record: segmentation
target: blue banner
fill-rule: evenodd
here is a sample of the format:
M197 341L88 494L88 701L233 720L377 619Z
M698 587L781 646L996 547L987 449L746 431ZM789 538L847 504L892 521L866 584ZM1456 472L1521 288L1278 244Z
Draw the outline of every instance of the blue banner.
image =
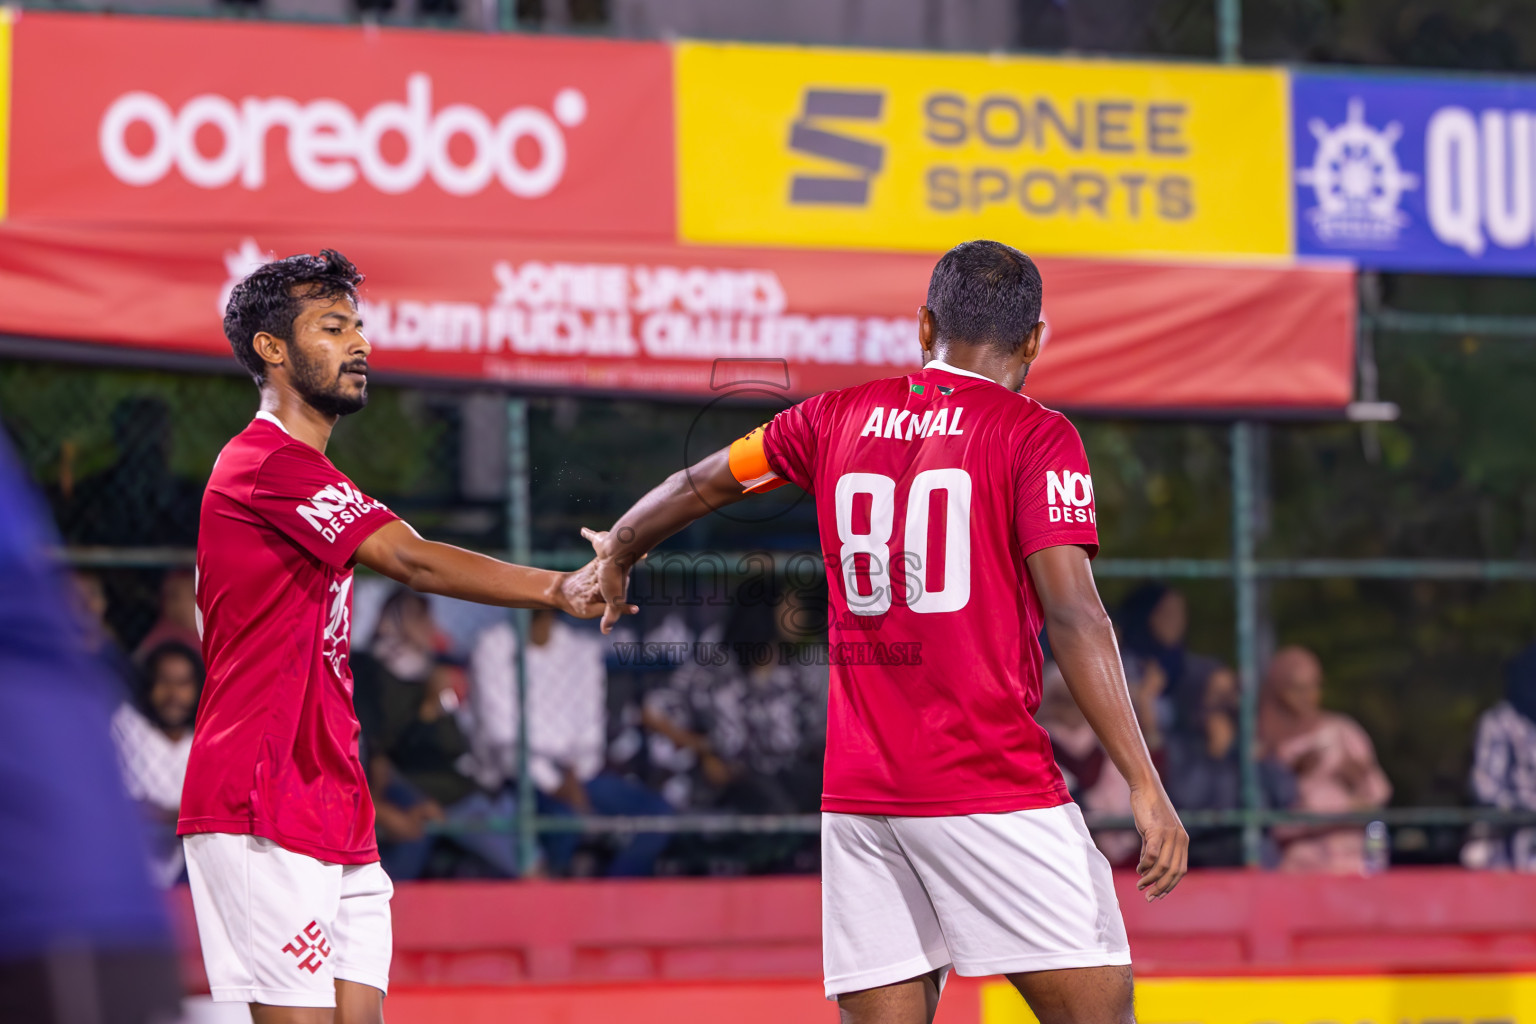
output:
M1536 274L1536 82L1299 73L1292 76L1292 122L1295 181L1296 250L1299 255L1346 257L1365 267L1392 270L1467 273Z

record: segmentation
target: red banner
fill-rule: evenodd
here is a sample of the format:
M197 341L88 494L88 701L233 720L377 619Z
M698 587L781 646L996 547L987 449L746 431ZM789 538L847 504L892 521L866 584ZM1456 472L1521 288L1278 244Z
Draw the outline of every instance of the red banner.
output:
M734 380L782 378L789 394L804 396L917 366L915 311L923 303L934 257L921 255L506 242L364 234L105 231L12 224L0 229L0 332L228 357L220 326L223 301L233 283L271 255L338 247L365 271L364 313L375 369L387 373L494 381L518 386L707 394ZM1353 397L1354 277L1345 269L1170 266L1050 259L1043 261L1047 346L1029 380L1028 393L1053 406L1127 411L1340 408Z
M57 15L26 11L15 24L10 199L12 219L104 224L285 226L297 229L360 224L387 230L437 229L507 235L671 239L675 231L671 53L665 44L365 28Z

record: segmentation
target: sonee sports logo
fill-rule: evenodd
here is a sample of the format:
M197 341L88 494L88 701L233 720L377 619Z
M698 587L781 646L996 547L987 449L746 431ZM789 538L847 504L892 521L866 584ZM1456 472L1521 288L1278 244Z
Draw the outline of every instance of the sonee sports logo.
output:
M878 122L882 115L884 94L879 92L849 92L808 89L804 97L803 112L791 127L789 146L793 151L829 160L846 168L849 173L843 176L794 175L791 182L790 199L791 204L826 204L850 206L867 206L871 179L883 168L884 148L880 145L827 130L826 119L838 119Z
M1093 488L1091 475L1069 471L1057 472L1047 471L1046 480L1049 522L1054 523L1096 523L1093 505Z
M331 953L331 949L317 921L313 920L281 950L291 954L299 960L297 967L315 974Z
M343 482L327 486L316 492L307 503L295 506L295 512L307 522L329 542L333 542L344 530L346 526L360 520L370 512L387 508L383 503L369 498L349 483Z

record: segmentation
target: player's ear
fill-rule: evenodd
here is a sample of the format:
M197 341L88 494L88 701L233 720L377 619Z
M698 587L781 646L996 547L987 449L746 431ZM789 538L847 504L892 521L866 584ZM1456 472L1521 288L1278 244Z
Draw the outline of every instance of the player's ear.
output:
M262 331L255 334L252 343L256 355L269 366L277 366L283 364L286 358L286 342L270 333Z
M1046 322L1042 320L1037 322L1029 332L1022 347L1023 361L1026 364L1032 363L1039 355L1042 347L1044 333L1046 326Z
M936 332L936 324L931 310L926 305L919 307L918 316L918 337L922 352L924 364L936 357L934 350L934 344Z

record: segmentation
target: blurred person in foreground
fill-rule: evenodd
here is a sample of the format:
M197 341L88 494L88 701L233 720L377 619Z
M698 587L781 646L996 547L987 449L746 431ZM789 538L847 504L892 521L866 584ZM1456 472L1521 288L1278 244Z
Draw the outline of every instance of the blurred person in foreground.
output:
M1289 646L1278 651L1268 667L1259 715L1258 734L1261 756L1274 759L1294 774L1298 796L1292 809L1310 814L1366 811L1384 807L1393 789L1378 763L1371 740L1363 728L1350 716L1322 709L1323 668L1317 656L1305 647ZM1357 874L1365 871L1365 830L1359 826L1297 826L1276 827L1274 834L1281 847L1281 870Z
M604 645L596 634L575 628L551 611L537 611L530 618L524 664L527 674L528 766L536 791L540 813L566 817L574 815L647 816L671 815L673 809L664 798L635 779L609 769L607 754L608 710ZM515 669L516 634L510 623L500 623L482 632L471 660L471 686L466 718L471 724L475 771L483 785L516 782L518 718ZM609 877L639 877L654 874L655 863L670 839L667 833L625 835L605 869ZM570 873L582 835L570 830L547 835L542 842L553 873Z
M1114 631L1095 587L1090 560L1098 549L1092 481L1080 438L1066 418L1019 394L1043 340L1040 274L1028 256L994 241L958 245L937 262L917 324L923 369L812 397L653 489L604 533L587 532L600 557L608 628L622 611L629 569L655 545L711 511L790 481L814 494L829 583L831 675L822 836L825 990L849 1024L921 1024L933 1020L945 974L1007 975L1043 1024L1121 1024L1134 1016L1130 953L1107 861L1095 849L1053 759L1049 737L1033 717L1041 697L1042 625L1073 697L1129 786L1135 822L1144 839L1138 887L1149 902L1167 895L1185 873L1187 838L1153 766L1129 697Z
M1505 666L1505 698L1478 718L1470 785L1476 804L1506 810L1536 810L1536 645L1529 646ZM1498 830L1484 828L1464 847L1462 860L1465 866L1479 868L1512 868L1523 871L1536 870L1536 827L1515 829L1507 838L1496 838Z
M459 767L472 749L456 715L464 686L462 670L440 656L440 634L426 597L402 586L387 597L368 650L352 657L355 684L354 701L370 760L365 763L377 793L382 790L388 803L411 812L423 822L444 821L481 827L493 817L512 818L516 809L510 793L484 790ZM434 851L446 844L474 853L502 877L516 877L519 869L515 839L507 832L478 827L440 836L422 833L381 847L381 861L392 878L415 879L422 876Z
M204 494L197 547L197 607L202 619L207 675L189 759L179 822L204 960L214 1001L248 1002L256 1024L381 1021L392 946L389 902L393 885L379 864L373 802L359 753L349 660L353 566L359 563L410 588L494 605L561 608L585 617L598 614L592 567L570 574L522 567L425 539L339 472L323 454L337 420L366 406L370 351L357 306L361 273L335 250L267 263L234 287L223 324L235 358L257 383L260 405L253 422L222 448Z
M175 835L187 762L191 750L193 722L204 681L204 667L198 652L176 641L165 641L146 653L135 694L113 714L112 730L129 796L138 801L146 819L150 836L152 869L158 883L166 888L181 879L185 865L181 840Z
M49 555L59 541L46 526L41 500L32 492L4 436L0 432L0 708L0 909L0 1021L34 1024L153 1024L177 1017L181 992L166 913L148 875L137 815L123 788L109 736L110 715L122 694L87 647L80 618L71 611L70 584Z
M1244 807L1242 768L1239 739L1239 691L1233 673L1213 673L1207 678L1199 708L1198 731L1182 731L1171 737L1165 750L1163 777L1171 797L1182 811L1232 811ZM1237 867L1245 863L1241 831L1234 827L1196 830L1190 837L1190 867ZM1297 799L1296 780L1289 770L1271 755L1258 760L1260 808L1291 809ZM1262 867L1273 868L1279 864L1279 850L1272 836L1265 834L1260 851Z

